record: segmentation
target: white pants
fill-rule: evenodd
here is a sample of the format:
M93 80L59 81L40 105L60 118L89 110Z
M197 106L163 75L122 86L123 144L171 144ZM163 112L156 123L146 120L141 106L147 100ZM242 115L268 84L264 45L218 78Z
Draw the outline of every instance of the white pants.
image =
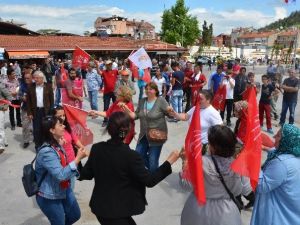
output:
M4 149L5 147L6 144L7 146L7 140L5 136L5 111L0 111L0 149Z

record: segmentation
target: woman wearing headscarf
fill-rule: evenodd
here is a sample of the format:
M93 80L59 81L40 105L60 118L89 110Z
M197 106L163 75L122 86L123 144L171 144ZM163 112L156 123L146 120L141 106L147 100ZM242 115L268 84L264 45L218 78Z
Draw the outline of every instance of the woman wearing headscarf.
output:
M269 225L285 224L290 225L299 224L300 218L300 128L290 124L285 124L277 133L274 137L275 139L275 151L269 151L267 159L263 166L259 177L259 181L256 190L256 198L250 225L260 225L271 224Z

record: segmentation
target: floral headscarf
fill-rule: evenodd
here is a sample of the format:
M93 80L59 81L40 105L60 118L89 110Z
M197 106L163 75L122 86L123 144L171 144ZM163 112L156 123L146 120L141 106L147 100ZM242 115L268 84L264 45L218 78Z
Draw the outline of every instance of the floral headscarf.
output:
M265 166L267 162L282 154L291 154L297 157L300 157L300 129L294 125L288 124L284 124L281 131L281 139L280 139L278 148L273 152L269 153L266 162L265 162L263 167Z
M237 117L241 117L242 113L245 113L245 111L248 107L248 102L243 100L242 101L238 101L234 103L234 108L235 114Z

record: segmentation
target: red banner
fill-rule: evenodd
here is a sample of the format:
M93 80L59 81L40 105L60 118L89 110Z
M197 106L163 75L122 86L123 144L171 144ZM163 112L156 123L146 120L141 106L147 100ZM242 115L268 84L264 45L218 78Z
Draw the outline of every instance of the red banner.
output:
M151 80L150 70L148 69L144 69L144 75L142 79L147 83L149 83Z
M205 204L206 202L204 179L202 164L202 149L201 136L200 113L200 104L196 104L195 108L189 128L185 140L185 154L187 158L187 166L184 171L183 176L187 175L188 176L183 178L190 180L189 181L192 183L195 195L199 204Z
M85 111L75 107L69 105L63 104L63 107L68 121L71 127L72 131L79 139L84 146L88 145L93 143L93 134L86 124L86 119L89 113Z
M16 105L11 103L9 100L1 99L0 98L0 103L9 105L10 106L14 108L20 108L20 105Z
M129 60L130 64L130 69L132 73L132 75L133 77L138 79L139 75L138 72L138 68L134 63Z
M226 110L225 109L226 93L226 86L224 85L220 85L215 94L212 102L212 106L216 109L222 111Z
M194 107L196 104L200 89L202 88L202 85L198 85L200 84L196 85L192 85L191 88L191 102Z
M73 50L73 54L72 67L76 69L78 68L85 69L87 69L86 68L88 64L90 59L90 55L80 48L76 46L74 52Z
M256 98L256 92L254 87L249 90L247 102L248 102L247 115L247 120L245 142L241 152L231 165L232 169L237 173L243 176L246 176L250 178L252 188L254 191L257 185L261 164L261 153L262 147L261 130L260 126L258 108Z

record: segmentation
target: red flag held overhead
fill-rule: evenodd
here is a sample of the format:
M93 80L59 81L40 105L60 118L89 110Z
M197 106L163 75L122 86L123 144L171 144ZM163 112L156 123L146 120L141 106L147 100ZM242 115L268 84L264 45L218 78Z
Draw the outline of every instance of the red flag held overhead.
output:
M76 46L74 51L73 52L73 57L72 64L73 68L77 68L86 69L86 68L88 64L90 59L90 55L86 52L77 46Z

